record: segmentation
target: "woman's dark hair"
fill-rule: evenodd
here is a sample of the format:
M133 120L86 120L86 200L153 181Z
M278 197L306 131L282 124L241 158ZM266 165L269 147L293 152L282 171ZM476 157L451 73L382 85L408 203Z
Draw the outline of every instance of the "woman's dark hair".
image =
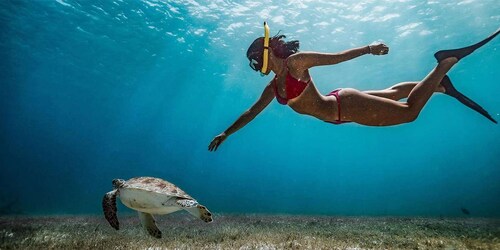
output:
M284 41L285 35L280 35L278 34L270 38L270 42L269 46L273 49L273 54L279 58L286 59L291 55L297 53L299 48L299 41L297 40L288 41L288 42ZM256 69L259 70L262 66L262 59L264 47L264 37L260 37L255 39L248 49L247 52L247 58L250 60L255 59L258 63Z

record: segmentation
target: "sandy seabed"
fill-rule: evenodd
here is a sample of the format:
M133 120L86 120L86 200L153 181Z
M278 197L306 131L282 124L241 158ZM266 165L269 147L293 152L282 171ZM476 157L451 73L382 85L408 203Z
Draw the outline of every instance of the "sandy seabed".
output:
M409 217L349 217L270 215L214 215L214 222L207 224L185 213L179 213L156 217L158 225L163 234L161 239L152 238L141 227L138 217L133 214L120 217L120 230L113 229L102 216L88 216L0 217L0 249L500 249L500 219L472 218L431 218Z

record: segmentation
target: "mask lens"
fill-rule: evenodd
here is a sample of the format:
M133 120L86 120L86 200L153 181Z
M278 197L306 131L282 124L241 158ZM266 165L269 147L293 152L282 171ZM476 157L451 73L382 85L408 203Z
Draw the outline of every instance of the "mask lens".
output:
M258 71L257 67L258 63L255 59L251 59L250 63L249 64L252 69L256 71Z

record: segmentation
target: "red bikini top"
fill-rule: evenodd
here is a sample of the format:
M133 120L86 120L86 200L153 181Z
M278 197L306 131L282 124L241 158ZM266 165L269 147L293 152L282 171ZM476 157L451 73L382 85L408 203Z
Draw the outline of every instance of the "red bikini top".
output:
M287 71L285 82L285 86L286 98L283 97L279 95L277 88L277 84L276 81L277 77L276 75L273 81L274 81L274 89L275 95L277 100L280 104L287 105L288 100L295 98L301 94L307 86L311 80L310 78L307 82L301 81L293 77L289 72L287 66L287 61L285 58L285 65L284 65Z

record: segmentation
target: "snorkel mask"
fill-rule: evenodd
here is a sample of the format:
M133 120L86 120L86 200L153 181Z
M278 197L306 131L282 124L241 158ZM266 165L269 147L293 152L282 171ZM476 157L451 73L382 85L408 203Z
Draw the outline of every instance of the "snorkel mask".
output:
M261 66L259 70L260 63L258 60L260 56L257 56L257 58L252 58L251 57L249 66L254 70L257 71L261 71L260 72L261 76L265 76L265 72L266 73L268 68L269 54L269 43L270 39L269 35L270 31L269 27L265 21L264 23L264 47L262 57L262 68Z

